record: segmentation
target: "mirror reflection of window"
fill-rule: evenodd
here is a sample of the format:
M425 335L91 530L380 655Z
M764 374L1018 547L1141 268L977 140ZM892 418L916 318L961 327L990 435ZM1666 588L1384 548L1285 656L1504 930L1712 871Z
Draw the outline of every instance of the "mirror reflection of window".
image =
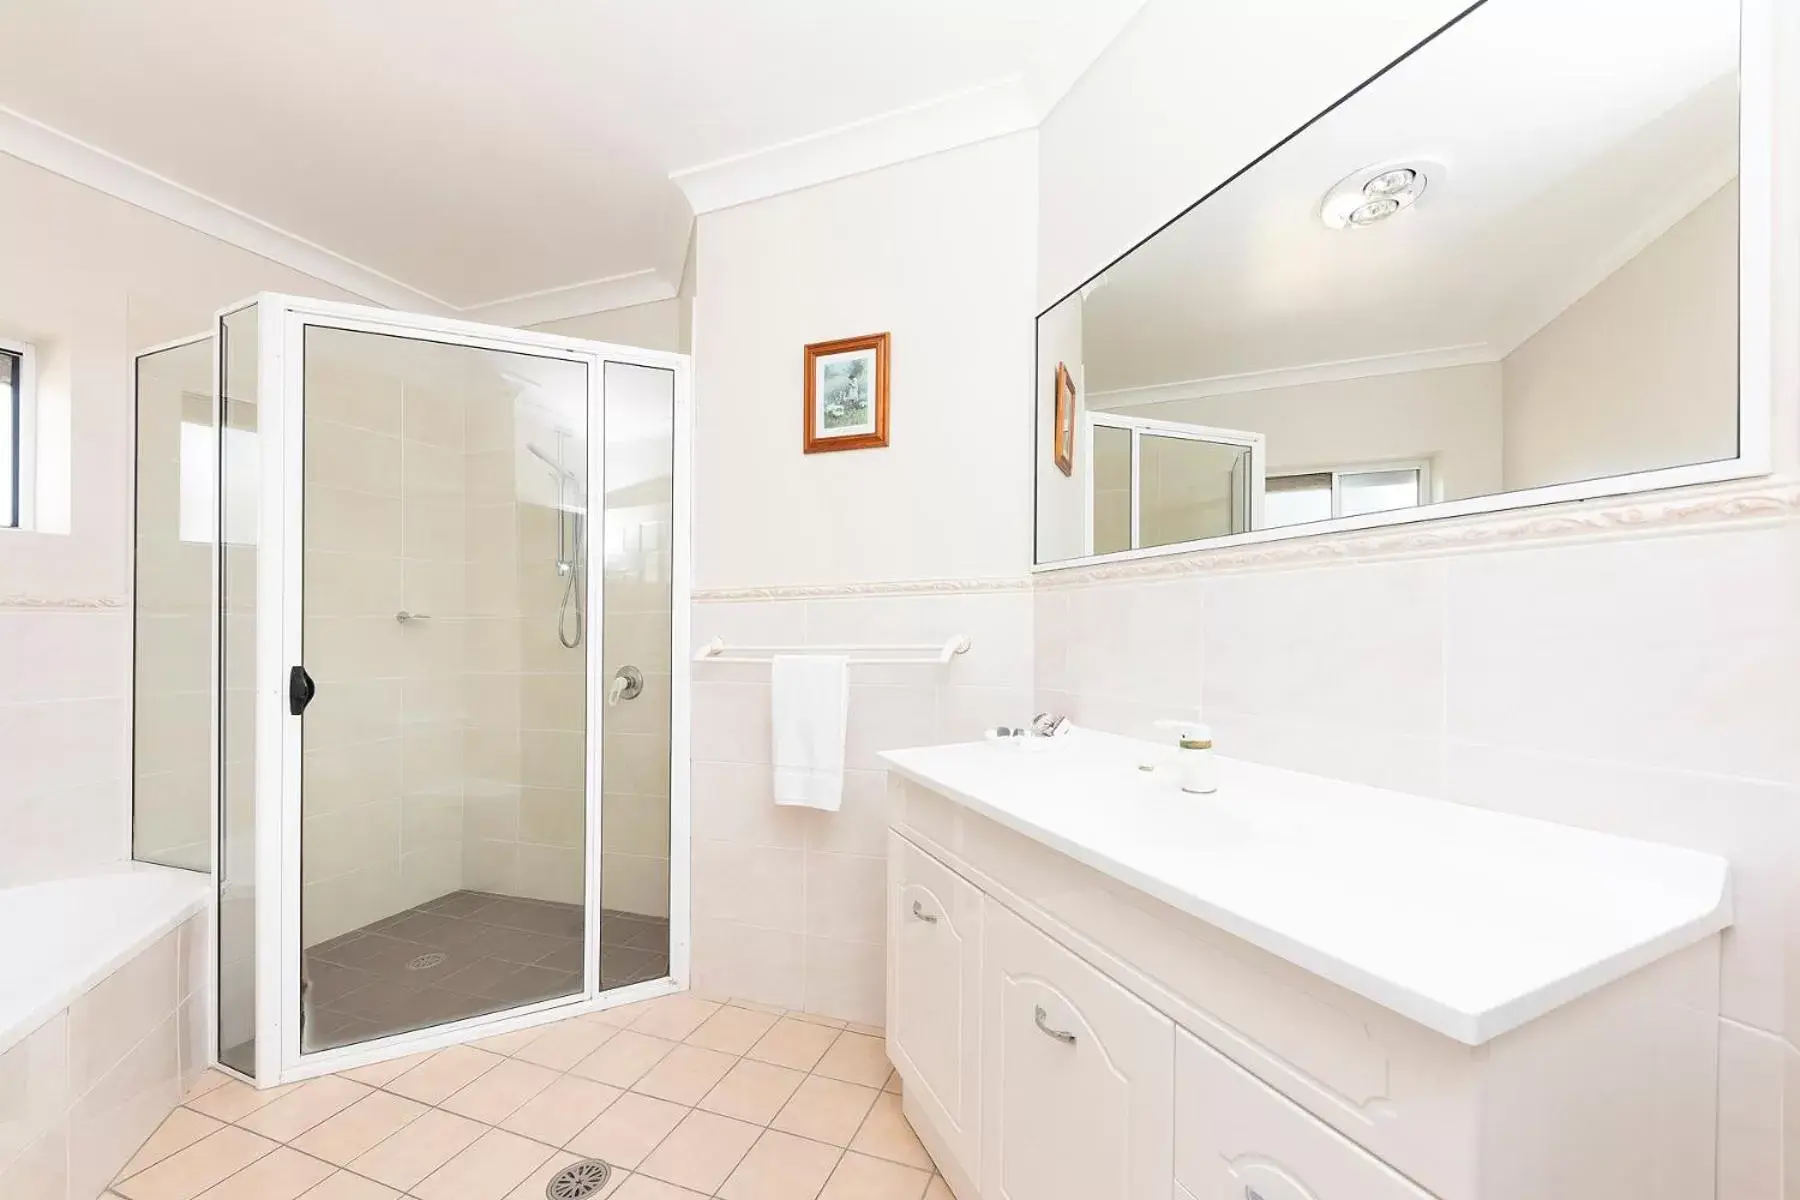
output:
M1648 6L1622 26L1614 0L1512 0L1479 6L1039 316L1037 539L1040 563L1348 518L1408 519L1619 493L1725 476L1738 455L1738 5L1732 0ZM1233 466L1234 450L1138 440L1123 484L1118 435L1100 430L1115 426L1227 429L1263 439L1262 474ZM1052 466L1049 390L1059 363L1080 383L1073 411L1096 424L1088 456L1066 475ZM1130 529L1121 500L1136 497Z

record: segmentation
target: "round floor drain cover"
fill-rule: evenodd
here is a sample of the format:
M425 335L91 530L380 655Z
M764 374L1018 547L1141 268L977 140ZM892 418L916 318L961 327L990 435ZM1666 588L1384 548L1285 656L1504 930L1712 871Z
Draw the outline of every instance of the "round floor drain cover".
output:
M430 969L438 966L445 961L446 955L440 952L431 952L416 957L406 963L406 969L410 971L417 971Z
M588 1159L576 1163L566 1168L553 1177L546 1189L547 1200L578 1200L595 1195L605 1186L611 1176L611 1168L606 1162L596 1159Z

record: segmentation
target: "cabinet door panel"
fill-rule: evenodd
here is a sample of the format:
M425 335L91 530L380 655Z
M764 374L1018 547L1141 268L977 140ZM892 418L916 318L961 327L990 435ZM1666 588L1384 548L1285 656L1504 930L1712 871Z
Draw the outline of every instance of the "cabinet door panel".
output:
M1231 1200L1432 1200L1425 1192L1182 1029L1176 1036L1176 1127L1180 1136L1175 1169L1179 1187L1193 1196Z
M889 1053L903 1077L909 1104L917 1105L941 1134L963 1171L972 1175L978 1163L980 974L982 935L982 894L971 884L903 838L890 834L888 1014Z
M990 899L984 915L982 1191L987 1200L1170 1200L1172 1193L1173 1034L1169 1020Z

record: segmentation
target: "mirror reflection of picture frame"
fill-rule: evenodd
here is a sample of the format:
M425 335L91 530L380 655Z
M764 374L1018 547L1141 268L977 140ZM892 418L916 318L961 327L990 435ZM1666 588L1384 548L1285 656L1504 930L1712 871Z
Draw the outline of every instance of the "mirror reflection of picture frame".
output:
M835 451L887 447L889 424L889 332L808 344L804 351L804 406L803 451L807 454Z
M1065 364L1058 362L1055 375L1055 398L1053 455L1056 467L1066 476L1072 476L1074 461L1076 395L1072 377Z

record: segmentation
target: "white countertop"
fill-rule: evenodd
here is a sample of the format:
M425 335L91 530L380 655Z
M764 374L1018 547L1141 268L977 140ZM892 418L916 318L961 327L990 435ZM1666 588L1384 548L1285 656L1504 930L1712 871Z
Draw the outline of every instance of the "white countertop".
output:
M882 756L896 772L1031 839L1460 1042L1477 1046L1731 924L1729 863L1715 856L1224 758L1218 759L1219 792L1193 796L1136 769L1174 752L1154 744L1079 729L1050 747L971 743L886 752Z

